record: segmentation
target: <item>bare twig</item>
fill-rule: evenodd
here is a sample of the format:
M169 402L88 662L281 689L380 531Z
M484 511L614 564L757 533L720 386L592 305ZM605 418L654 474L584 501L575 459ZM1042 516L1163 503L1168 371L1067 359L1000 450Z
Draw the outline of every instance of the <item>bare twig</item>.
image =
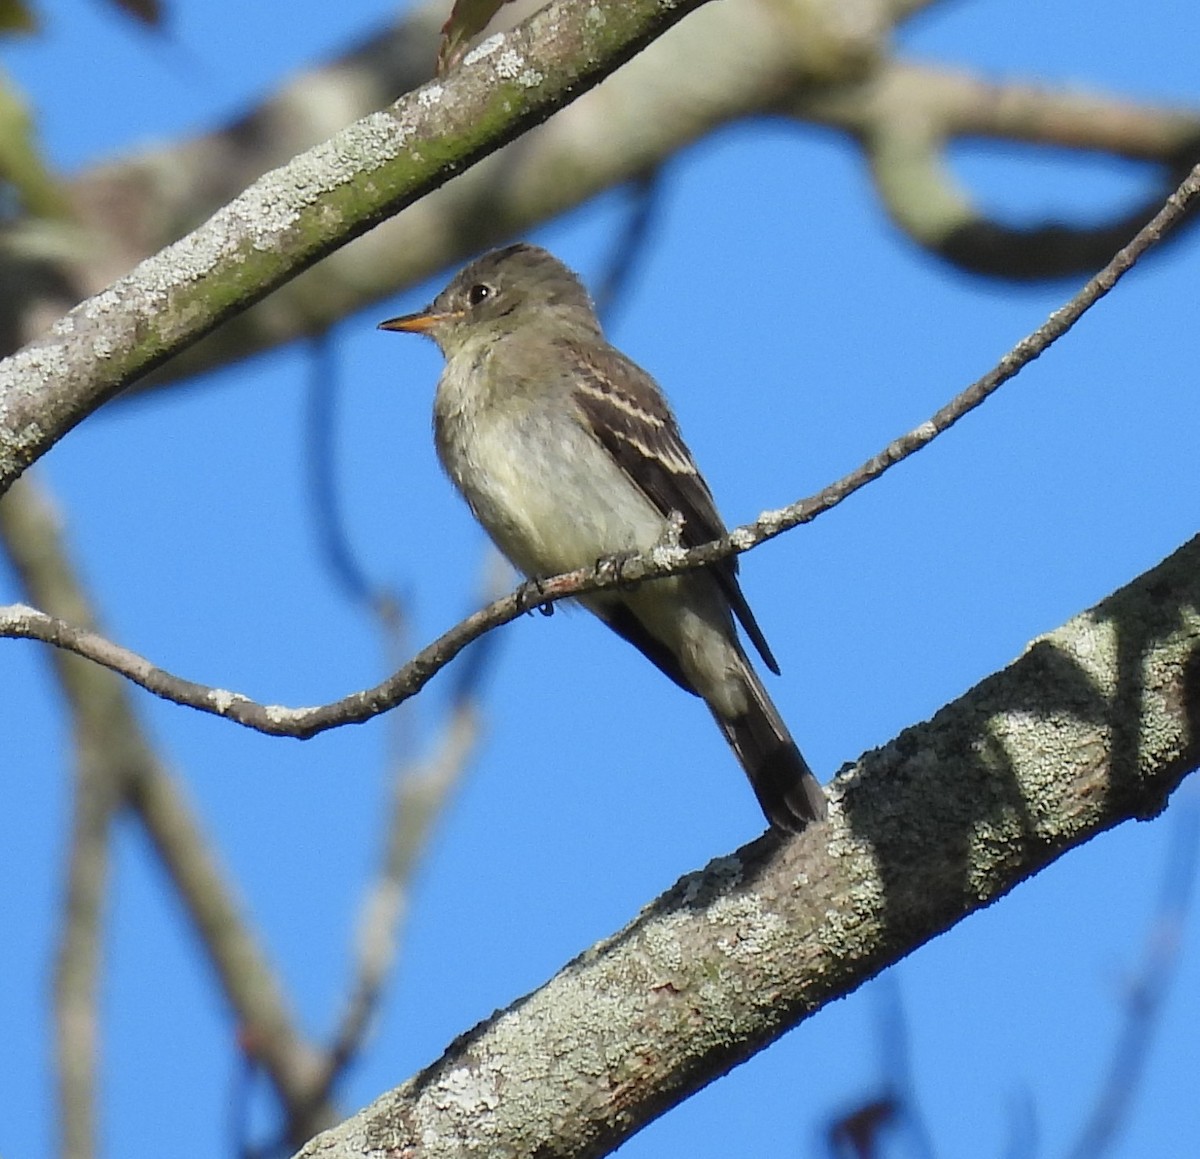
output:
M77 729L77 771L72 804L73 814L69 844L66 891L54 971L54 1008L58 1073L58 1119L63 1159L89 1159L97 1153L96 1099L99 1034L96 1003L99 987L104 900L109 879L111 823L119 804L119 789L91 757L96 753L95 739L86 737Z
M92 631L20 604L0 608L0 636L36 639L96 661L164 699L224 717L266 734L308 738L328 729L367 720L409 699L473 640L531 609L584 593L684 572L750 549L793 528L812 521L926 445L974 409L1069 330L1091 306L1112 289L1127 270L1178 223L1200 190L1200 170L1197 166L1171 196L1155 218L1065 305L1001 359L997 366L936 412L930 419L893 441L862 465L817 494L781 509L767 512L721 539L689 550L665 546L621 562L619 567L591 567L544 580L530 581L458 623L382 683L321 706L296 708L261 704L241 694L194 683L171 674Z
M324 1059L324 1077L317 1090L328 1098L338 1077L358 1052L382 994L382 988L396 956L400 931L406 915L412 876L424 852L435 820L440 816L449 795L470 762L480 734L479 714L475 702L464 700L455 705L445 728L440 749L429 762L397 778L394 807L382 871L366 900L360 920L355 976L340 1023Z
M304 453L313 522L321 559L338 587L349 600L369 608L376 607L379 598L350 541L338 493L337 472L338 395L341 384L334 345L326 329L312 337L308 345L309 378L305 418Z
M621 299L627 292L633 273L644 253L653 226L657 219L662 185L662 170L656 167L636 176L630 185L628 192L631 203L627 211L627 217L612 245L604 271L593 293L596 312L602 319L606 329L611 327L613 315Z

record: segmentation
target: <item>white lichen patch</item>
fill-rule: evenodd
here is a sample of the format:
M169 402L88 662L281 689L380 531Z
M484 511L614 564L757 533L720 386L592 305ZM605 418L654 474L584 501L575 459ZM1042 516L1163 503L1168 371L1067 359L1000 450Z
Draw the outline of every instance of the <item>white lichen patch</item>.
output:
M483 41L463 57L463 66L472 65L488 57L500 48L504 41L504 34L497 33Z
M1030 642L1025 650L1026 654L1039 645L1049 645L1074 656L1102 688L1110 688L1116 666L1119 643L1119 624L1115 620L1088 612L1076 617L1061 627Z
M67 377L70 366L64 349L60 344L48 342L27 347L9 356L0 363L0 417L6 412L6 399L16 396L19 391L38 390L46 381L58 381ZM61 329L64 319L55 326L51 333L68 334L70 329ZM72 318L71 329L75 323Z
M130 301L136 300L139 304L138 313L144 316L161 306L169 292L209 274L224 254L230 233L237 219L232 210L236 202L221 209L200 229L186 236L139 265L131 274L117 282L105 293L84 303L80 308L88 311L92 317L108 313L110 307L117 311L128 310Z
M868 858L874 861L874 846L870 840L858 834L848 823L840 807L831 810L827 830L826 847L831 856L840 859L849 859Z
M659 545L651 550L649 554L652 562L658 567L669 567L677 565L682 559L684 555L684 549L677 546Z
M91 321L113 317L118 321L123 321L130 308L131 299L136 298L139 303L157 303L165 292L164 284L169 272L169 263L163 256L170 253L175 247L169 248L143 261L131 273L120 279L103 291L79 304L73 312L77 321Z
M1021 710L1011 710L993 717L987 723L986 734L974 745L975 759L1001 776L1014 778L1030 813L1025 824L1033 823L1039 833L1055 831L1062 822L1053 806L1044 812L1039 806L1053 786L1089 773L1103 758L1107 744L1095 722L1081 719L1064 710L1047 714ZM1043 820L1050 828L1043 831Z
M227 689L212 689L209 693L209 702L223 717L236 704L251 704L251 699L247 696L242 696L240 692L231 692ZM270 708L267 713L270 715Z
M269 705L264 707L265 716L271 724L280 727L293 724L297 718L310 709L295 709L280 705Z
M500 1104L499 1096L493 1085L482 1079L468 1067L459 1067L449 1072L431 1093L432 1100L440 1109L467 1114L471 1114L483 1110L492 1110Z
M434 83L422 88L416 95L418 105L427 109L435 106L440 103L444 93L443 85Z
M1023 819L1014 808L979 822L973 827L968 844L967 883L972 895L982 901L989 900L1009 877L1009 867L1018 854L1014 851L1024 841Z
M336 136L333 141L341 142L338 155L352 161L354 169L345 175L351 179L358 176L358 169L364 159L380 159L397 154L407 147L410 135L396 117L386 110L378 110L359 119Z
M525 69L525 62L523 56L509 48L503 52L495 63L495 72L500 79L513 80L520 76Z
M208 694L209 703L218 714L226 715L235 703L246 700L246 697L231 691L223 689L212 689Z
M715 944L732 960L760 957L772 948L786 929L786 922L779 914L765 909L758 895L744 893L733 897L723 897L716 900L708 911L709 921L721 928Z
M360 180L363 169L398 155L406 145L408 135L399 121L387 112L377 111L360 120L254 184L231 208L244 207L246 225L265 237L276 235L289 227L302 209L328 190Z
M664 923L655 923L648 927L643 938L643 946L647 957L656 969L671 974L679 972L684 964L682 947L675 931Z

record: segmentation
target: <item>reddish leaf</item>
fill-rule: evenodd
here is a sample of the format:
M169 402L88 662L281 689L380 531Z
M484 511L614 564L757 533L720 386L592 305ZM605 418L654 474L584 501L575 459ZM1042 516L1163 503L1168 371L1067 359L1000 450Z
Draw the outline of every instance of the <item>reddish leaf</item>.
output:
M163 12L159 0L108 0L114 5L149 27L159 27L162 21Z
M437 62L437 73L440 77L457 65L465 54L468 42L481 32L503 4L512 0L455 0L453 8L443 27Z

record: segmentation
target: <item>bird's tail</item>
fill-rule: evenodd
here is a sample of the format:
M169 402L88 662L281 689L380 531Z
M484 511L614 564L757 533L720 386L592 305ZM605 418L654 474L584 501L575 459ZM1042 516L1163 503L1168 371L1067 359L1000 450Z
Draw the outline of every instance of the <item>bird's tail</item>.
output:
M743 656L742 673L748 695L746 710L735 716L724 716L710 703L710 710L745 771L766 817L773 827L788 832L799 832L811 822L824 820L827 815L827 801L821 786L805 761L758 676Z

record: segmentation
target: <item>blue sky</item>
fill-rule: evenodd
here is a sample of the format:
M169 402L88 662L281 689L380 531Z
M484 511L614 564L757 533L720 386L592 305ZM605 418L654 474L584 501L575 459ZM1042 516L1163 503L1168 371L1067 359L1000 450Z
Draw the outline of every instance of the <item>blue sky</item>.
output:
M1200 477L1194 238L1139 268L1066 339L936 444L836 510L747 557L744 585L785 672L769 688L822 777L920 719L1195 534ZM667 166L658 223L610 335L663 383L730 523L814 492L932 413L1070 296L1074 284L1017 288L965 278L918 251L884 220L857 153L833 134L776 120L727 129ZM370 1048L341 1091L352 1111L436 1056L453 1036L535 986L684 873L760 832L758 807L704 710L584 614L559 614L506 627L485 696L486 741L421 870L401 963ZM1040 1154L1062 1154L1091 1108L1147 938L1173 833L1197 794L1187 785L1161 819L1109 833L911 956L887 977L840 1001L625 1145L624 1156L819 1155L821 1125L877 1088L885 1012L903 1004L924 1125L939 1155L997 1155L1032 1105ZM317 553L303 465L308 352L297 346L208 377L196 388L110 407L72 433L41 465L111 634L175 672L286 704L317 703L378 680L384 663L369 620L341 597ZM311 1034L327 1033L338 1012L360 892L378 857L390 726L382 721L302 743L268 739L138 694L139 712L196 804ZM349 42L393 10L381 2L232 6L176 0L168 37L148 35L86 0L59 0L38 40L7 48L7 63L35 106L50 157L66 171L222 121L295 69ZM119 836L102 1006L104 1151L124 1158L228 1154L228 1095L236 1066L228 1016L141 835L127 824ZM367 573L406 597L414 648L453 623L472 602L485 542L435 465L428 414L440 358L431 344L375 332L375 321L425 302L430 285L345 321L333 335L341 385L337 469L350 532ZM54 1141L48 987L64 849L70 750L41 648L11 641L0 649L0 809L9 822L0 849L0 1042L0 1153L11 1159L49 1155ZM1194 106L1198 11L1181 3L1133 7L1021 2L948 4L904 32L910 52L983 72ZM1200 922L1184 927L1179 968L1119 1155L1185 1155L1200 1135L1195 1030L1200 1018ZM990 147L959 150L954 165L984 203L1019 219L1100 214L1143 188L1136 167ZM592 280L600 273L627 202L615 193L531 235ZM405 733L420 754L443 718L446 679L406 710ZM15 598L13 579L0 567L0 601Z

